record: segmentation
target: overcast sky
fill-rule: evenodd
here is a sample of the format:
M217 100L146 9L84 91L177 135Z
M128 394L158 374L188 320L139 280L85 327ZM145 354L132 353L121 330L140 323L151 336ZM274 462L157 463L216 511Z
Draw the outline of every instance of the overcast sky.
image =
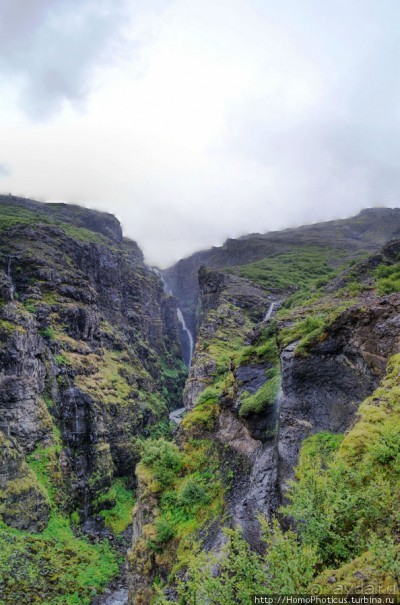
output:
M367 206L400 206L400 0L0 0L0 192L20 194L47 201L63 200L113 212L121 221L126 235L137 240L150 262L164 266L197 249L219 244L229 237L351 215Z

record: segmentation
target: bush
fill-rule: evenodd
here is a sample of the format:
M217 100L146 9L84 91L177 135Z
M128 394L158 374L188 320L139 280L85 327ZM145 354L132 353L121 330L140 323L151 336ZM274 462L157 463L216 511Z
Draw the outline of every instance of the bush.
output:
M167 486L172 482L183 466L183 457L176 445L167 441L163 437L156 440L147 440L142 447L142 454L141 459L142 463L152 469L157 480L162 486Z
M184 484L179 495L179 500L182 505L189 507L205 502L207 498L206 492L203 486L190 477Z
M156 528L156 536L148 541L148 546L152 549L156 551L160 551L163 545L170 541L175 535L175 531L172 522L168 520L164 517L161 517L156 520L155 526Z
M377 279L376 285L378 294L382 295L386 295L400 291L400 264L396 263L395 265L388 265L390 266L383 265L379 266L375 271L375 275Z
M227 541L221 553L217 555L211 552L196 552L192 555L184 581L178 581L178 592L182 602L186 605L244 605L253 602L253 594L305 593L315 573L317 562L315 549L299 544L296 534L291 531L284 533L276 520L270 528L266 521L260 520L263 528L263 540L268 549L265 556L253 551L239 530L225 530ZM159 591L160 597L157 603L165 605L170 602Z

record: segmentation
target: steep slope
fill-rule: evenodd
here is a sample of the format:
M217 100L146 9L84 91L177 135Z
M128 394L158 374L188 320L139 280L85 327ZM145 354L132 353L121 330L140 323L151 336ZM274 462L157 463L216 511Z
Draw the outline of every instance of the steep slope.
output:
M46 205L4 196L0 201L0 383L0 429L1 451L0 509L2 546L13 543L20 552L20 564L9 556L2 560L2 603L15 603L17 585L19 602L88 603L90 595L116 573L115 557L106 545L93 549L83 538L74 538L71 527L113 537L130 524L130 511L133 505L134 470L139 457L139 438L164 430L168 423L168 411L180 403L185 371L181 358L178 322L174 300L165 294L161 280L144 265L142 254L135 242L124 239L118 221L110 215L64 205ZM100 558L108 563L100 574L94 573L93 563ZM46 581L44 570L58 569L61 562L67 569L56 571L52 581ZM70 569L63 557L82 550L82 560L71 558ZM85 576L64 585L65 574ZM22 583L17 578L24 567L31 570ZM37 539L26 532L43 532Z
M217 270L203 267L199 272L200 310L197 342L184 396L187 413L180 426L173 454L156 441L151 454L144 455L139 466L139 497L135 518L147 520L137 526L130 558L132 577L130 603L169 602L218 603L222 593L226 603L248 603L257 585L261 592L307 592L314 578L321 590L329 590L328 575L320 572L338 564L350 565L339 576L364 569L356 561L375 539L380 558L369 557L371 578L388 583L390 562L382 553L384 543L390 543L393 557L399 556L395 525L371 535L371 522L358 532L360 519L355 506L338 530L338 544L347 534L359 536L356 547L321 560L324 537L302 527L307 487L289 488L303 444L316 443L323 453L336 450L344 433L351 430L350 435L364 434L357 412L361 403L383 382L389 360L400 351L400 242L392 241L379 252L357 262L343 256L331 243L318 254L302 245L297 253L286 252L264 260L272 288L259 266L249 265ZM263 532L258 515L271 520L288 500L294 503L291 509L282 509L283 527L294 525L290 515L300 523L299 535L276 526ZM325 492L324 511L317 513L322 494L318 493L307 511L308 517L328 515L329 494ZM386 501L380 520L394 513L398 492ZM351 469L343 475L342 497L353 489ZM276 561L285 561L289 550L297 568L276 567ZM398 485L398 466L392 466L388 484ZM156 599L152 583L156 576L164 585ZM398 389L398 376L390 369L392 393ZM336 515L344 514L347 505L336 500ZM168 483L161 481L160 468L169 469ZM381 429L368 434L377 440L370 445L377 448ZM387 455L397 460L397 440ZM228 533L223 529L240 527L244 534ZM397 407L390 412L389 423L397 421ZM312 482L312 473L307 466L306 480ZM190 508L187 504L187 484L190 488ZM316 476L325 474L324 461ZM226 567L221 562L221 554L227 555ZM307 569L301 567L303 560L311 563ZM352 461L356 463L357 453L351 450ZM289 258L287 273L281 267ZM189 463L187 454L199 464ZM238 570L247 570L245 579ZM355 443L352 437L342 443Z

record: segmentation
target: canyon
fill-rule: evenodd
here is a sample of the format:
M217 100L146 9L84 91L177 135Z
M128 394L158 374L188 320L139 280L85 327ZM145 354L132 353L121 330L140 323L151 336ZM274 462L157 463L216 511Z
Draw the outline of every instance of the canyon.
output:
M367 579L384 585L398 581L395 562L399 552L397 508L400 484L399 402L400 304L400 209L365 209L356 217L263 234L253 234L195 254L164 270L148 267L137 244L123 236L119 222L112 215L67 204L46 204L11 196L0 196L0 539L3 554L0 563L0 603L140 605L154 603L217 603L220 584L233 593L227 603L246 603L250 592L235 585L240 551L266 572L260 586L273 592L306 592L311 583L327 594L339 582L349 591L360 592ZM274 566L273 554L280 545L292 549L299 568L307 558L311 567L297 576ZM358 500L362 491L372 494L374 484L381 488L380 504L365 511ZM340 475L348 502L339 488L329 496L323 486L334 485ZM225 577L222 559L231 565ZM304 492L316 496L305 503Z

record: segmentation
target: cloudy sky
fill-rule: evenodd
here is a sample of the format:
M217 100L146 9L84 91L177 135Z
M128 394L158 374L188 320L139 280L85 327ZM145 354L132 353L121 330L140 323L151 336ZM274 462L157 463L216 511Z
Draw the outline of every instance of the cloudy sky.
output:
M47 201L62 200L114 212L123 224L125 234L138 240L149 262L164 266L197 249L220 244L228 237L351 215L368 206L400 206L400 0L0 0L0 192L20 194Z

